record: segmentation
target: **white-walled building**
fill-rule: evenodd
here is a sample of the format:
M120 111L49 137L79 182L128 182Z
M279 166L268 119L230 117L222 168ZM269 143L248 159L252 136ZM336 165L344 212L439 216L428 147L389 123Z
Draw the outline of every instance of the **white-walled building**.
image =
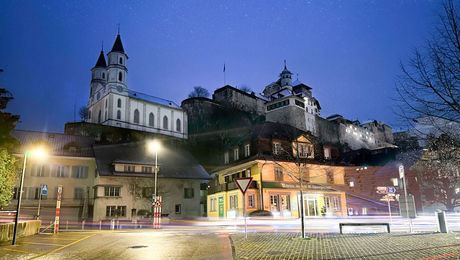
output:
M94 123L155 133L159 133L180 138L187 138L187 115L177 104L172 101L152 96L131 90L127 87L127 78L128 70L126 65L128 58L123 47L119 33L111 50L107 55L108 59L108 65L106 62L103 50L102 50L95 66L91 69L92 73L90 96L87 107L88 111L88 115L87 122Z

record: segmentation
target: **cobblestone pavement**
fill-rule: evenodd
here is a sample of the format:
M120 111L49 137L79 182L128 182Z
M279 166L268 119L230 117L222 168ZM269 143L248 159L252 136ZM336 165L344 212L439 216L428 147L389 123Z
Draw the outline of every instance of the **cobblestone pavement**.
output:
M349 234L341 235L336 233L326 234L308 234L310 240L305 240L300 238L300 233L254 233L248 234L248 238L246 241L243 234L231 235L233 251L233 255L235 259L393 259L460 259L460 233L451 233L447 234L435 233L423 233L407 234L403 233L395 234L380 234L376 233L368 234Z

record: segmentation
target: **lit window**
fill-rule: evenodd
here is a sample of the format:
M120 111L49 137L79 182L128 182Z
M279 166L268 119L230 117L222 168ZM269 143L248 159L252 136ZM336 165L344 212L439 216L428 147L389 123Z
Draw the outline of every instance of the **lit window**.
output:
M135 172L135 166L133 165L124 165L124 172Z
M244 151L245 158L246 156L247 158L250 154L250 144L246 144L244 148L245 148Z
M391 178L390 181L392 182L393 186L398 186L399 185L398 180L398 178Z
M273 154L277 155L280 154L281 150L281 143L277 142L273 142Z
M239 150L240 149L236 148L234 150L234 158L233 156L234 161L238 160L239 158Z
M229 154L230 153L226 152L224 154L224 163L227 164L229 163Z
M355 178L354 177L350 179L349 184L350 187L354 187L355 185Z

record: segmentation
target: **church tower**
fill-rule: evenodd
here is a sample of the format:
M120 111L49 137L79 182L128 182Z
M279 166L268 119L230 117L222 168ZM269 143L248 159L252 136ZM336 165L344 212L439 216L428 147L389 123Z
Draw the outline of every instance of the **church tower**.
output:
M286 63L286 59L284 62L284 68L282 72L280 74L280 83L281 87L290 86L292 86L292 74L287 68Z
M128 57L125 52L122 44L120 34L118 33L112 49L108 54L108 68L107 66L108 79L107 83L108 89L116 89L120 93L128 91L127 86L127 74L128 70L127 69L126 64Z
M94 96L95 93L107 83L107 66L103 50L101 48L101 51L98 59L95 66L91 69L92 74L91 81L90 97Z

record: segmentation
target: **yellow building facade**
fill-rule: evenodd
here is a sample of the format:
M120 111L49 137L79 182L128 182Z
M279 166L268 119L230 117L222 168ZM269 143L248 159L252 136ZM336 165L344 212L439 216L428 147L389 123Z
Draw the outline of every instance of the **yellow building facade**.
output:
M207 215L211 218L231 218L243 216L243 196L234 182L234 178L252 177L253 181L245 195L247 215L256 210L270 211L276 217L292 218L300 216L300 201L304 202L304 215L308 217L333 216L346 216L347 210L345 193L331 188L331 185L344 185L345 167L311 164L298 164L291 162L268 161L262 160L251 160L251 161L231 166L215 172L215 178L209 183L207 202ZM302 189L303 201L299 198ZM299 183L302 176L302 187Z

